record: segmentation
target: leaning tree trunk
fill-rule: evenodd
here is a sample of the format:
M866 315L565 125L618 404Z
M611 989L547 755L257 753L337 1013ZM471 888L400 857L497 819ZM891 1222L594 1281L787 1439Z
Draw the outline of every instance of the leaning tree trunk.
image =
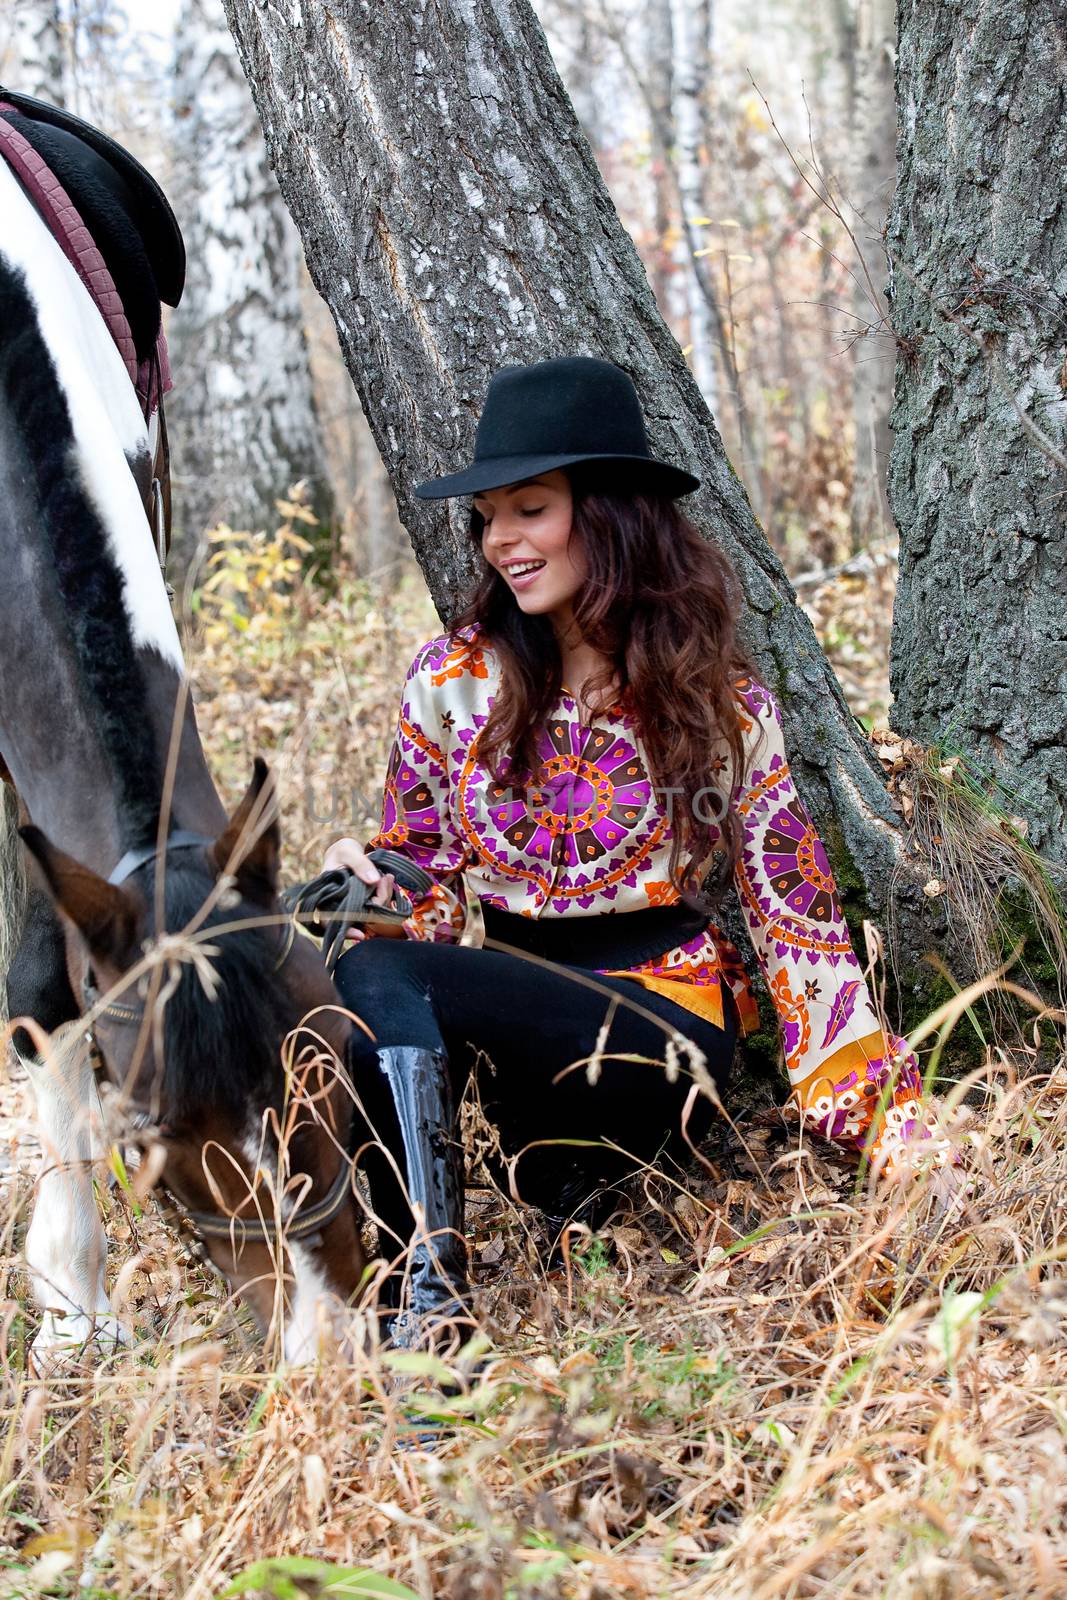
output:
M1067 10L1061 0L902 0L898 16L899 178L890 228L893 321L898 350L889 495L901 536L900 580L894 620L892 678L897 722L916 736L961 754L1003 787L999 803L1028 822L1030 845L1067 864L1067 679L1064 675L1067 579L1067 208L1062 192L1067 160Z
M468 458L488 376L497 366L571 352L606 356L632 374L649 420L653 447L668 459L693 464L704 480L688 509L735 563L745 592L743 631L786 711L786 735L800 785L827 840L844 900L851 911L884 905L901 852L895 815L877 765L780 565L754 521L692 374L656 307L634 245L621 226L527 0L413 1L398 9L369 0L308 0L292 11L245 0L225 0L284 194L300 229L315 282L333 312L344 356L391 475L402 517L442 618L451 617L475 564L463 505L417 501L413 485ZM913 958L930 941L919 927L920 911L903 932L904 951Z
M175 392L167 410L172 426L176 516L188 555L204 529L221 520L242 528L274 527L277 516L273 501L299 479L309 479L311 505L323 525L333 522L333 504L314 400L300 299L302 275L301 244L270 168L257 116L218 0L183 0L177 31L175 143L179 180L189 197L185 230L189 267L185 296L171 323Z

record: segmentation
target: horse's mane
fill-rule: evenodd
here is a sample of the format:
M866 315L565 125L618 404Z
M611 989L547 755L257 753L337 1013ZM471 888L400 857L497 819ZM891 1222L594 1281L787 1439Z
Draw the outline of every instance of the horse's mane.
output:
M78 447L67 402L23 274L0 255L0 409L0 429L18 457L21 499L29 498L41 544L38 548L42 610L61 608L66 634L84 693L84 704L112 766L130 844L148 842L155 836L162 783L159 754L145 708L148 691L134 645L123 595L123 578L109 548L105 526L81 479ZM34 529L23 529L0 504L0 534L7 521L7 559L15 559L17 543L34 542ZM0 483L0 503L13 499L9 486Z
M178 1118L193 1116L213 1107L244 1115L252 1106L262 1106L272 1089L276 1097L280 1080L277 1068L281 1043L291 1021L284 1010L284 990L274 970L281 932L269 927L222 932L229 925L256 913L256 908L243 905L225 910L215 907L198 930L209 930L204 942L220 951L211 961L218 983L216 998L210 1000L192 963L183 961L180 981L165 1005L163 1026L165 1099L169 1114ZM215 884L202 862L171 857L165 867L165 924L168 931L177 933L196 917ZM151 872L142 885L151 905L155 893Z

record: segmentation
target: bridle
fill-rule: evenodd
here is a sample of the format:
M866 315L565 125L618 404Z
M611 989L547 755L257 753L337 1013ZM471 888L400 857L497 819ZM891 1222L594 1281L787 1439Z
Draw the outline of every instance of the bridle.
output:
M182 1211L201 1237L225 1240L232 1244L254 1242L277 1245L279 1239L320 1244L322 1230L339 1215L351 1194L355 1163L351 1155L345 1155L327 1193L316 1203L279 1223L259 1215L244 1218L233 1214L195 1211L178 1201ZM146 1006L103 1001L87 971L82 983L82 998L86 1008L116 1024L144 1025ZM119 885L160 853L156 844L127 850L109 876L109 883ZM162 850L165 857L173 850L211 846L215 840L186 830L176 830L167 837ZM298 924L296 915L286 918L282 940L272 971L279 972L294 947ZM128 1120L135 1131L142 1132L155 1126L153 1117L146 1111L130 1111ZM352 1142L353 1129L350 1125L348 1144Z
M145 1011L144 1006L125 1005L120 1002L104 1002L87 972L82 984L82 999L87 1009L94 1009L96 1014L117 1022L138 1023L143 1022ZM141 867L157 857L160 853L158 846L154 844L133 848L126 851L108 877L107 882L118 887ZM163 848L163 855L168 857L172 850L210 846L216 843L214 839L186 830L176 830L167 836ZM279 972L293 949L298 926L296 917L291 915L286 918L281 943L272 971Z
M275 1220L258 1215L246 1219L235 1215L227 1216L217 1213L203 1213L184 1208L186 1216L203 1238L223 1239L231 1243L259 1242L276 1245L279 1240L305 1242L314 1247L322 1242L321 1231L338 1216L351 1196L354 1165L350 1156L345 1156L341 1161L337 1175L326 1194L307 1210L300 1209L292 1218L283 1221L280 1228Z

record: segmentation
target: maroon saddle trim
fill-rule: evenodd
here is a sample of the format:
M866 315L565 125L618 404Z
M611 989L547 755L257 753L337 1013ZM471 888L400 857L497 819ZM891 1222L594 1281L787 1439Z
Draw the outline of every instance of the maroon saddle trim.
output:
M146 419L158 408L161 397L172 387L166 340L161 327L153 355L139 364L129 323L109 268L73 202L49 166L3 113L17 113L17 107L0 99L0 154L15 173L90 295L120 353Z

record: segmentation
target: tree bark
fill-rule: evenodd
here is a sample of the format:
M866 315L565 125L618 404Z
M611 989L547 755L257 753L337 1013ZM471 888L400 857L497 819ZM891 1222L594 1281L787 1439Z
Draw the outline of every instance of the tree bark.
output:
M1028 821L1030 845L1067 864L1067 613L1067 369L1063 359L1067 341L1067 209L1062 188L1067 161L1067 9L1062 0L901 0L898 19L899 179L889 232L893 321L898 347L889 488L901 539L900 579L894 620L892 674L896 720L914 736L959 752L1002 788L998 803Z
M179 17L176 68L176 163L189 197L186 230L189 269L184 301L171 320L176 388L168 409L174 437L175 509L187 556L204 530L220 520L245 528L273 527L278 520L273 501L299 479L309 479L312 507L324 526L333 521L333 502L315 407L301 306L301 244L269 166L260 125L218 0L185 0Z
M776 556L756 526L740 482L729 466L705 401L657 308L634 246L622 228L526 0L413 1L398 10L364 0L306 0L293 7L224 0L283 190L302 234L313 278L333 312L344 356L391 476L402 518L442 618L449 619L476 568L463 505L417 501L413 485L468 459L489 375L501 365L568 353L596 353L630 372L644 405L654 450L701 473L704 485L688 504L691 515L734 561L746 597L741 629L783 706L796 777L827 842L846 909L885 908L902 847L881 771L856 723ZM906 962L931 941L919 919L937 909L908 890L896 907Z

